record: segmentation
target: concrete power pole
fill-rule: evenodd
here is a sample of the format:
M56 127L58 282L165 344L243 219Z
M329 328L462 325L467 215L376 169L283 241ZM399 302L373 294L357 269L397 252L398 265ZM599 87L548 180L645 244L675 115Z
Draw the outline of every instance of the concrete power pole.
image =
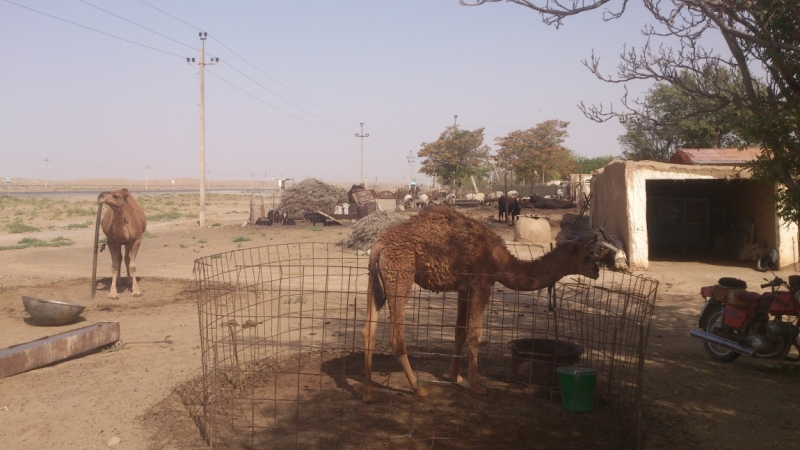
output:
M454 115L454 127L457 127L457 115Z
M369 134L364 134L363 127L364 123L360 123L361 133L356 133L355 136L361 138L361 159L360 180L361 184L365 186L364 171L364 153L363 138L369 137Z
M146 173L146 180L145 178L146 186L145 184L146 192L148 189L149 191L148 186L149 165L145 167Z
M48 173L49 159L46 157L44 161L45 161L46 165L45 174L45 191L49 190L48 189Z
M209 62L205 62L204 51L204 44L207 37L207 32L200 32L201 45L199 49L199 59L196 63L194 58L187 58L187 64L197 64L199 67L199 84L200 102L199 106L200 128L199 148L200 198L199 220L200 226L205 226L205 175L206 171L205 166L205 113L204 90L204 69L205 65L214 65L219 62L219 58L214 58Z
M412 155L412 151L409 151L409 155L407 158L409 165L409 175L408 180L409 178L408 184L409 182L409 191L411 190L412 174L412 168L414 160L413 156Z

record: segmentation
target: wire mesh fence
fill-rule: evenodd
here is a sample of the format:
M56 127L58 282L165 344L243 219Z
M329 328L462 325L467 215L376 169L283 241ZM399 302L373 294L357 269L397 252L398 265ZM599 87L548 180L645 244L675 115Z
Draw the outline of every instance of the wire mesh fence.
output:
M489 395L475 395L446 376L452 360L458 300L456 292L434 293L414 286L405 309L405 340L412 369L420 383L432 392L426 397L415 397L389 343L388 307L380 312L372 371L377 402L365 405L361 400L364 365L362 330L365 324L368 278L367 257L330 244L304 243L241 249L196 260L203 377L196 420L209 446L227 448L479 448L617 448L637 445L644 354L656 297L657 281L639 276L602 270L597 281L578 276L566 276L549 291L517 292L496 283L481 322L483 331L478 350L478 370ZM596 410L588 414L574 414L560 408L555 367L576 363L598 370ZM545 250L536 246L511 246L510 251L522 260L540 257ZM577 348L580 353L564 359L568 350Z

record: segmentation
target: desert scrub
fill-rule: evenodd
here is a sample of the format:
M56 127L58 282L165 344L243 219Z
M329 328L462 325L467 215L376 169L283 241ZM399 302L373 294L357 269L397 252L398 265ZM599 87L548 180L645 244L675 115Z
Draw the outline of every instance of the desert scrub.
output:
M209 226L212 227L217 227L221 226L221 223L217 222L214 223Z
M27 225L23 222L21 218L16 218L14 221L8 224L4 227L8 232L14 234L19 233L36 232L41 231L40 228L32 226Z
M91 221L85 221L87 222L78 223L74 223L70 224L65 227L67 229L74 229L78 228L82 229L87 228L94 223Z
M22 238L16 245L8 246L0 246L0 251L7 250L22 249L30 247L57 247L73 245L73 241L69 239L60 236L49 241L46 241L34 238Z
M204 244L202 243L206 243L209 242L205 239L200 239L199 238L198 243Z
M88 208L73 207L66 210L67 217L80 216L91 216L96 214L96 212Z
M182 216L178 211L173 209L167 212L159 212L155 214L146 215L146 219L149 221L154 221L171 220L178 219Z
M234 243L239 242L243 242L252 240L248 237L242 236L237 236L233 238L233 241Z
M143 238L153 238L157 237L157 235L149 232L150 231L144 231L142 235Z

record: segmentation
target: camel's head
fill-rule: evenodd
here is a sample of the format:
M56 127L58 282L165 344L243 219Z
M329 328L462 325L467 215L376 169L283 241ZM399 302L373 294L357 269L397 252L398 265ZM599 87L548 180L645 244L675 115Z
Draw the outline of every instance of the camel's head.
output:
M572 273L582 275L592 279L597 279L599 276L599 267L596 260L590 252L588 247L595 242L591 241L587 244L582 244L578 242L568 241L557 244L557 249L568 255L570 261Z
M128 197L130 197L130 193L128 189L124 188L122 189L110 192L105 192L101 193L98 197L97 204L105 204L109 206L113 209L121 208L126 205Z

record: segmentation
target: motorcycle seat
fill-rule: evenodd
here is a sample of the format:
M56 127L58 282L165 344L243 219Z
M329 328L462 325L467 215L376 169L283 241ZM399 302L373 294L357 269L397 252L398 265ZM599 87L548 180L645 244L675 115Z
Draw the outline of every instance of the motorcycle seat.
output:
M762 299L762 294L760 293L748 291L739 291L734 294L737 299L749 304L757 303Z

